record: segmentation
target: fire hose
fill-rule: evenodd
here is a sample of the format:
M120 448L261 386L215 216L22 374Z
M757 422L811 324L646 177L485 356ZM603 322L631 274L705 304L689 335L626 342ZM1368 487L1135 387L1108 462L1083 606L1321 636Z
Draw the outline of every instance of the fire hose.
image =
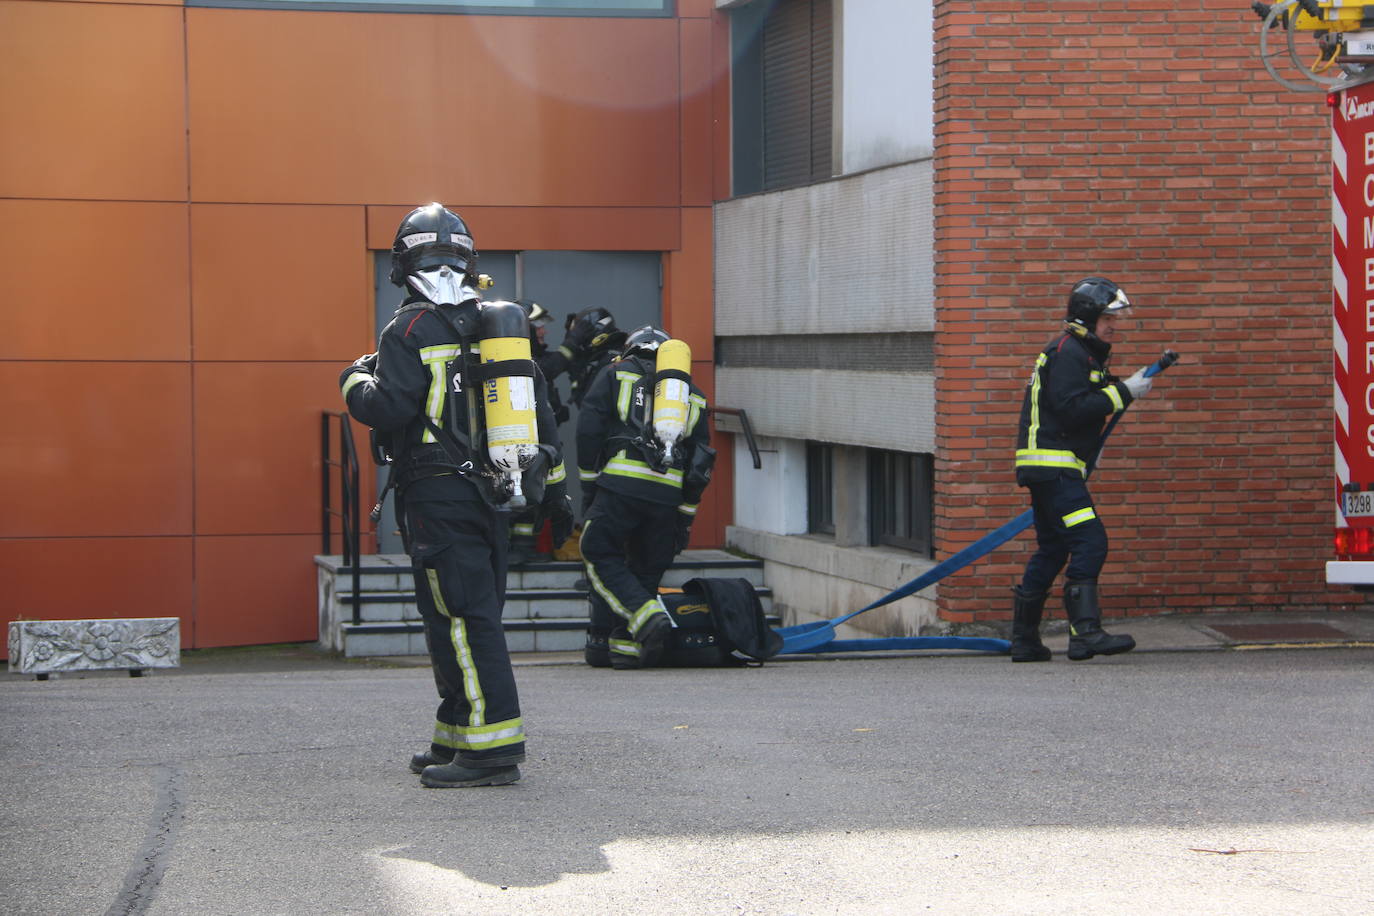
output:
M971 564L1013 538L1033 524L1033 510L1027 510L939 563L926 572L860 609L832 619L779 628L776 632L783 637L783 645L778 655L790 654L933 649L958 649L1006 654L1010 650L1010 641L1003 639L984 637L930 636L851 639L836 639L836 627L859 615L916 593ZM1122 410L1114 414L1103 430L1097 450L1085 469L1085 478L1094 470L1109 436L1126 411ZM1153 377L1173 365L1180 356L1174 351L1166 350L1159 360L1145 369L1145 378Z

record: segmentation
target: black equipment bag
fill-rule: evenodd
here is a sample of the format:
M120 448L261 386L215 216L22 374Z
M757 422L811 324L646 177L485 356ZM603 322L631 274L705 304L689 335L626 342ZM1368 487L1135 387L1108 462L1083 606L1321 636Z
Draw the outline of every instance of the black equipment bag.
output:
M665 667L699 667L740 666L752 661L761 662L778 653L783 640L768 624L753 584L743 578L696 578L685 583L680 594L669 593L661 596L667 610L677 625L671 633L660 664Z

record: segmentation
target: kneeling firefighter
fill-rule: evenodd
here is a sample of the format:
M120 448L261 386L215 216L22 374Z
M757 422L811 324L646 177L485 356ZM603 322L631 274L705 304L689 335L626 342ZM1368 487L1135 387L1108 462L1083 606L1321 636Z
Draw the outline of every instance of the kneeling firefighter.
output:
M1136 644L1129 635L1111 635L1102 630L1097 581L1107 555L1108 537L1086 485L1086 472L1100 446L1100 436L1106 420L1149 392L1152 384L1144 369L1121 381L1106 370L1119 319L1129 313L1130 303L1124 292L1110 280L1092 276L1076 283L1069 294L1064 332L1049 343L1039 355L1025 393L1019 427L1015 465L1018 484L1030 490L1038 548L1026 565L1021 584L1014 588L1011 658L1016 662L1048 661L1052 655L1038 636L1045 601L1061 569L1068 564L1063 598L1070 625L1069 659L1078 660L1130 651Z
M380 336L377 352L361 358L342 372L341 387L350 415L376 430L391 458L391 481L397 488L396 515L412 563L416 593L440 701L431 745L411 758L410 767L427 787L498 786L517 781L525 754L525 733L501 619L506 585L508 509L534 503L545 505L555 522L555 539L568 536L572 521L559 440L549 404L546 383L530 358L527 321L518 304L480 301L476 251L468 228L459 216L436 203L414 210L402 220L393 244L391 282L407 290L407 298Z
M650 325L629 333L622 357L600 371L583 401L577 429L579 476L582 486L584 522L581 549L591 586L591 620L585 656L590 665L632 668L653 666L660 660L673 623L658 595L659 582L678 552L686 548L697 507L709 481L716 452L709 446L706 398L690 380L691 355L688 346Z

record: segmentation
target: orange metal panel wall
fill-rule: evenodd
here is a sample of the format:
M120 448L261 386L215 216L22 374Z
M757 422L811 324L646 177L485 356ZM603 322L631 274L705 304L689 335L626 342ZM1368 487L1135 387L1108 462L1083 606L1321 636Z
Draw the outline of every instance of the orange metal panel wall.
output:
M196 360L318 360L351 362L357 356L358 332L371 333L372 266L365 239L365 213L362 207L192 205L192 293Z
M672 19L354 14L278 11L193 9L187 11L193 196L201 200L314 203L370 202L403 205L438 200L493 206L673 206L677 204L678 138L678 23Z
M0 197L153 200L185 200L187 183L184 64L181 9L168 7L0 0L0 165Z
M187 360L190 355L186 205L178 203L30 200L0 200L0 300L7 316L0 340L0 359L37 360Z
M319 416L340 407L337 372L373 342L371 250L387 248L401 214L435 198L456 207L472 222L481 248L666 251L665 324L692 343L703 388L711 391L711 199L728 186L727 29L711 0L681 0L677 19L424 15L184 8L175 2L0 0L0 295L8 318L0 349L0 407L6 418L0 472L16 486L0 525L0 568L8 591L1 617L181 616L187 647L314 639L316 622L312 556L319 548ZM728 471L708 491L695 543L718 545L730 506Z
M194 603L192 573L192 542L190 538L146 537L72 538L56 539L0 539L0 582L4 582L3 615L6 622L20 617L34 619L134 618L156 616L182 617L182 646L192 647L192 610Z
M200 537L196 538L196 570L197 611L194 626L194 642L198 647L308 641L317 637L316 573L311 556L320 548L317 536Z
M0 513L0 538L185 535L191 531L190 368L187 363L113 362L0 362L4 423L0 425L0 480L6 481L5 511Z
M196 534L302 534L320 531L319 423L322 411L343 409L336 379L347 361L318 363L198 363L195 368ZM357 447L366 448L365 438Z

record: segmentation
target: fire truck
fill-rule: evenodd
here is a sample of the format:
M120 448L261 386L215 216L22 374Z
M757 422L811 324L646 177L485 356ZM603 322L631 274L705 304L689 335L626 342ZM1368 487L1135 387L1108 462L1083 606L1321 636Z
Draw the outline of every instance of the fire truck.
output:
M1255 1L1251 8L1261 20L1260 55L1271 77L1294 91L1324 92L1332 120L1332 260L1334 431L1334 559L1326 564L1327 583L1374 591L1374 5L1351 0L1283 0L1273 5Z

